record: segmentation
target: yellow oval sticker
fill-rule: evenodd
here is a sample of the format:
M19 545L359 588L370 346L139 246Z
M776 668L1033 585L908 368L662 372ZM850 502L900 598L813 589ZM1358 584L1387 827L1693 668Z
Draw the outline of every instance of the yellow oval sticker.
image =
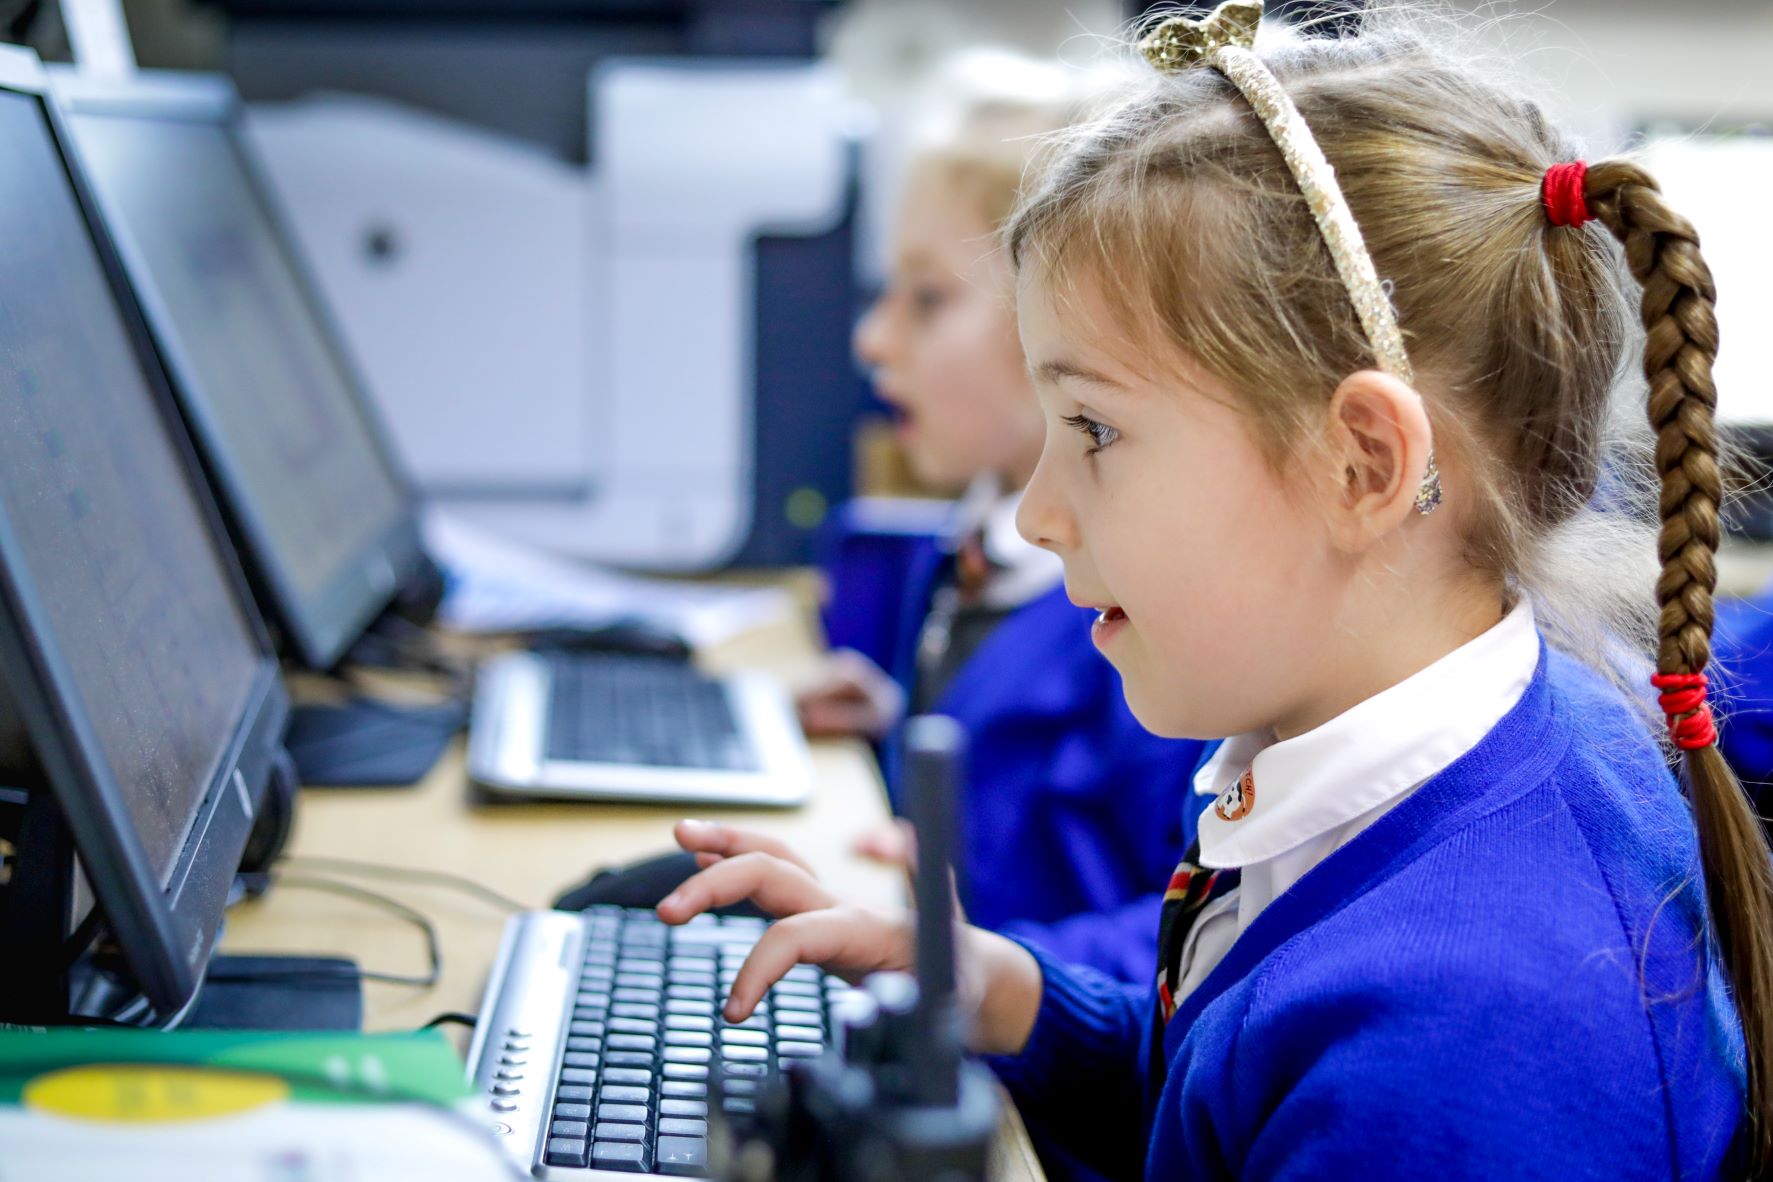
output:
M198 1067L94 1064L65 1069L35 1078L23 1090L22 1101L29 1108L70 1118L107 1122L138 1123L178 1123L235 1115L281 1101L289 1095L288 1084L275 1076L208 1071Z

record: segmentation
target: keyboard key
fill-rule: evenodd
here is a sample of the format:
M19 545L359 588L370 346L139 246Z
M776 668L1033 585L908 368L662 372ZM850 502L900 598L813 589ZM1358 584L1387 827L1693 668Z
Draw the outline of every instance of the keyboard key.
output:
M589 1120L591 1113L591 1109L588 1103L559 1102L555 1105L553 1114L556 1119L577 1120Z
M718 981L717 974L711 970L696 969L674 966L668 971L667 982L672 985L701 986L711 988L715 987Z
M671 1136L660 1138L655 1148L655 1169L657 1173L669 1176L704 1176L707 1169L706 1139Z
M608 1068L603 1075L606 1084L649 1087L653 1081L653 1072L646 1068Z
M778 996L792 995L816 998L821 996L822 992L821 987L815 983L794 980L790 978L785 978L776 983L772 988L772 992Z
M569 1037L566 1041L566 1050L571 1051L596 1053L602 1050L602 1040L597 1038L577 1037Z
M633 1003L657 1005L657 992L652 990L623 988L617 988L611 993L612 1001L616 1003Z
M609 1122L600 1121L595 1128L595 1137L598 1142L617 1141L645 1142L647 1138L647 1131L644 1124Z
M583 1167L586 1163L586 1141L581 1138L563 1138L550 1138L547 1144L546 1159L548 1164L573 1167Z
M657 1035L658 1021L651 1019L628 1017L612 1017L607 1023L610 1033L636 1033L651 1036Z
M716 947L710 944L692 940L687 941L680 939L672 943L671 952L671 960L695 960L699 961L713 959L717 954Z
M594 991L582 987L575 999L575 1004L580 1007L595 1009L607 1006L610 1002L609 992L600 990Z
M641 1173L645 1171L645 1148L643 1144L628 1142L597 1142L591 1150L590 1163L591 1168L622 1172Z
M712 1051L706 1047L684 1046L667 1046L663 1053L663 1059L667 1064L688 1063L706 1064L712 1059Z
M723 1111L730 1115L747 1115L754 1114L756 1110L755 1102L751 1099L734 1096L724 1098L722 1103Z
M708 1073L708 1067L704 1065L678 1062L667 1062L663 1068L663 1074L668 1079L679 1079L706 1080Z
M706 1002L681 999L666 999L665 1010L667 1014L671 1013L701 1015L708 1015L713 1006L712 1000Z
M708 1128L706 1119L678 1118L665 1117L658 1122L657 1131L660 1136L673 1136L706 1137Z
M678 1046L711 1047L714 1037L711 1032L704 1030L674 1030L665 1031L664 1040L667 1047Z
M615 978L615 987L623 989L644 989L657 990L664 987L665 981L662 975L654 973L619 972Z
M550 1126L549 1131L550 1137L565 1137L578 1139L582 1141L589 1139L589 1126L587 1122L579 1121L554 1120Z
M602 1037L605 1032L605 1026L603 1022L590 1020L574 1020L569 1024L568 1033L573 1036L592 1037Z
M605 1057L605 1061L611 1067L648 1068L653 1064L653 1053L649 1051L626 1050L609 1052Z
M581 1084L594 1085L598 1080L598 1073L595 1069L580 1067L568 1067L560 1070L559 1077L563 1084Z
M721 1038L723 1045L740 1045L766 1047L769 1042L769 1035L762 1030L730 1028L722 1031Z
M650 1116L648 1106L641 1104L600 1103L597 1109L596 1118L599 1123L628 1123L645 1124Z
M723 1066L723 1070L731 1083L731 1077L745 1077L754 1079L765 1078L769 1073L769 1069L766 1063L758 1062L736 1062L728 1061Z
M600 1102L613 1102L647 1104L651 1098L651 1092L649 1087L606 1084L601 1091Z
M589 1103L593 1097L594 1088L588 1084L579 1084L563 1083L557 1087L555 1097L556 1101L579 1102Z
M723 1080L722 1085L723 1090L726 1094L742 1096L754 1096L759 1085L757 1080L744 1078L728 1078Z
M610 1007L609 1014L611 1019L641 1019L652 1020L658 1018L660 1009L658 1003L641 1003L626 1002L614 1004Z
M608 1035L605 1046L611 1051L653 1051L657 1045L657 1037L652 1034L621 1033Z
M712 1006L715 999L716 993L712 985L692 984L672 984L665 989L666 998L682 998L703 1001Z
M785 1024L779 1024L775 1029L776 1036L780 1039L818 1042L822 1041L822 1032L817 1026Z
M698 1100L667 1098L660 1101L659 1109L661 1117L684 1117L705 1118L708 1110L705 1100Z
M825 1006L820 997L805 997L791 994L772 997L772 1006L778 1013L783 1010L789 1010L822 1014Z
M707 1095L707 1084L703 1081L668 1078L661 1082L660 1093L662 1097L702 1099Z
M809 1058L819 1056L823 1051L822 1043L785 1040L778 1042L775 1049L778 1056L782 1058Z
M663 1025L668 1030L701 1031L705 1032L712 1031L714 1027L714 1020L708 1016L692 1014L674 1014L664 1015Z
M725 1045L723 1049L723 1056L729 1062L767 1062L769 1057L769 1050L765 1047L738 1045Z

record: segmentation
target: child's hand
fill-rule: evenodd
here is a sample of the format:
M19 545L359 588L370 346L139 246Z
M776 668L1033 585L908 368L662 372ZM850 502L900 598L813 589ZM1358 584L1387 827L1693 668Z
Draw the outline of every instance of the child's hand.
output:
M769 988L798 963L813 963L854 982L875 971L911 969L912 943L909 917L903 912L878 912L841 903L820 884L808 866L781 843L764 835L705 822L683 821L674 830L680 846L694 853L705 868L679 886L656 909L662 921L678 925L707 910L748 899L778 918L757 943L733 983L723 1012L729 1021L742 1021L750 1015Z
M893 820L870 829L857 837L853 846L854 852L862 857L911 872L915 872L916 860L915 830L906 820Z
M897 683L870 659L855 650L841 649L828 655L817 683L797 696L796 709L805 732L812 737L863 737L880 740L897 724L905 709L905 695Z
M913 965L914 925L909 912L875 910L843 903L821 885L809 866L781 842L761 834L708 822L682 821L675 828L676 839L704 868L660 902L656 912L668 924L681 924L710 909L748 899L778 918L758 941L733 982L723 1013L728 1022L748 1018L769 989L797 964L810 962L855 983L876 970L910 971ZM962 991L976 1017L972 1048L983 1053L1015 1053L1025 1044L1039 1007L1042 981L1038 966L1026 950L1005 938L969 926L956 933Z

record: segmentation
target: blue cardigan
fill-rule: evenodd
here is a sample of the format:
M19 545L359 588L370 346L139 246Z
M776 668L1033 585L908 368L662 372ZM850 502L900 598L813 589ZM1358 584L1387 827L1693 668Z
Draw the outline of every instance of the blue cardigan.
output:
M960 721L970 741L959 865L970 920L1036 943L1065 960L1095 966L1124 980L1144 982L1153 976L1160 894L1185 846L1183 813L1201 744L1156 738L1141 728L1125 705L1118 675L1090 640L1091 613L1071 605L1059 587L1015 609L996 627L948 685L936 709ZM859 648L891 672L909 692L914 681L916 644L943 566L943 553L930 535L900 540L895 551L877 535L851 539L829 568L833 592L826 623L831 642ZM897 736L885 743L881 764L896 809L901 805Z
M1696 842L1686 803L1641 723L1602 681L1565 657L1543 654L1538 673L1520 703L1478 746L1316 867L1262 912L1164 1030L1161 1063L1150 1065L1154 996L1032 949L1045 975L1042 1007L1024 1053L996 1061L1029 1123L1111 1176L1165 1179L1467 1178L1656 1179L1717 1177L1736 1164L1745 1079L1736 1010L1705 942Z

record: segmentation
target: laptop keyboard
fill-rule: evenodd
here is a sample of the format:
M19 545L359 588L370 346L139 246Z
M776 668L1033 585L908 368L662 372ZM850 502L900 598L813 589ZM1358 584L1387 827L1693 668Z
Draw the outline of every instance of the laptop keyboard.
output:
M545 756L550 760L746 772L759 770L759 758L742 736L725 684L701 674L681 661L614 654L556 654L547 658L551 681Z
M829 1004L847 986L808 965L791 970L749 1020L727 1024L719 1011L739 967L764 928L762 920L705 916L684 927L669 928L648 911L593 907L585 916L589 937L561 1057L552 1110L545 1127L543 1161L551 1167L573 1167L672 1176L706 1177L710 1084L718 1078L721 1103L733 1117L752 1113L758 1088L778 1066L794 1058L819 1055L830 1036Z

